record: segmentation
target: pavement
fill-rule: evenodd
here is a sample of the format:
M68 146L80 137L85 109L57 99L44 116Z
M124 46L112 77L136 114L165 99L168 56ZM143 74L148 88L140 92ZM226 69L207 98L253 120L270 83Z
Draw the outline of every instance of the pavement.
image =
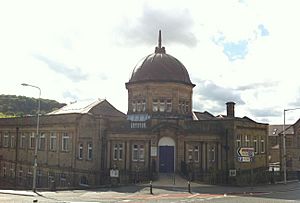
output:
M275 184L271 184L265 185L241 187L235 186L227 186L211 185L193 182L190 182L190 193L188 187L188 181L181 177L177 175L173 176L173 175L161 175L157 181L152 182L152 190L154 194L159 195L166 196L169 194L178 195L183 193L191 195L212 195L210 194L219 195L238 195L267 194L273 192L281 192L295 190L300 190L300 181L290 181L285 184L280 182ZM150 195L150 183L142 183L134 185L123 186L112 188L105 188L93 189L79 190L57 191L54 192L50 191L40 191L36 193L29 190L0 190L0 194L7 194L16 195L37 197L38 196L49 197L53 197L56 195L70 195L70 193L93 194L102 195L102 197L106 195L111 196L118 197L122 197L124 194L133 196L137 196L141 197L144 195Z

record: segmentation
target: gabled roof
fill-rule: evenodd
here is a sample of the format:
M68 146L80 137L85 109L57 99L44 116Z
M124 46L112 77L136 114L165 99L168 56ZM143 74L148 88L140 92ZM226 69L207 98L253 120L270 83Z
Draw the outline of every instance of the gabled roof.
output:
M217 118L210 113L206 111L203 112L193 112L195 117L197 117L193 119L196 120L211 120Z
M103 99L98 99L93 101L89 100L77 101L69 104L59 109L52 112L48 113L48 115L67 114L76 113L80 114L84 114L89 113L89 112L91 109L104 101Z

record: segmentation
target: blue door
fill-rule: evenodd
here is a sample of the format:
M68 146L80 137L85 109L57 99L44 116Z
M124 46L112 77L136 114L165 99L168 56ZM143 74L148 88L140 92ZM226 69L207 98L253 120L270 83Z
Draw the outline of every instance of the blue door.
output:
M159 149L159 172L164 173L173 173L174 171L174 147L172 146L160 146Z

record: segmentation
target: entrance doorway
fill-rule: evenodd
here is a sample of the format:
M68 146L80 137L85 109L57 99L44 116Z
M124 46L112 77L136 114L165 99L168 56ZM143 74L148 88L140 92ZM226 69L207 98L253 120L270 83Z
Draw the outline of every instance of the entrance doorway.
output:
M159 161L159 172L162 173L173 173L175 170L175 152L176 150L175 143L173 139L169 137L162 137L159 141L158 145Z
M159 172L164 173L173 173L174 171L174 147L172 146L160 146L159 149Z

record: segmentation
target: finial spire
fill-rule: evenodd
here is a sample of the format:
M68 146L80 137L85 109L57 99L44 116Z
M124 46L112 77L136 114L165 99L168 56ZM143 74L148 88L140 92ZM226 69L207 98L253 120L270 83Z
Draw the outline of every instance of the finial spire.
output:
M159 30L158 45L159 46L155 48L155 53L167 53L165 51L165 47L162 47L162 43L161 30Z
M161 48L161 41L162 43L161 34L161 30L159 30L159 35L158 44L158 48Z

